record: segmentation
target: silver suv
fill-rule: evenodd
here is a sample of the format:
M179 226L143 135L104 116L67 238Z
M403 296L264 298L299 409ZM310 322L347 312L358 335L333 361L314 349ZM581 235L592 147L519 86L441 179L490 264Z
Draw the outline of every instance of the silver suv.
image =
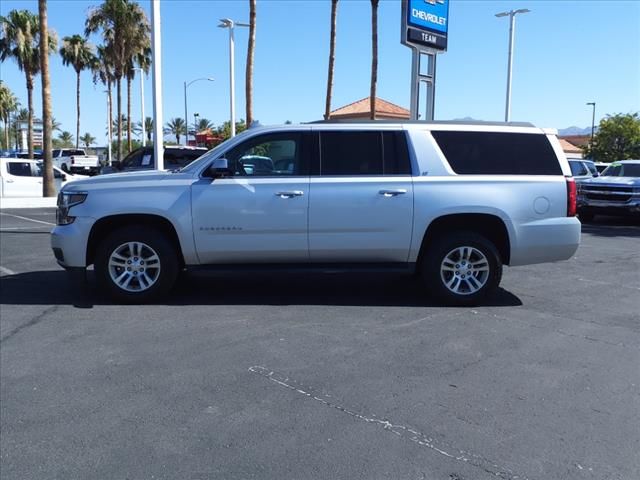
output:
M224 143L177 172L153 171L101 176L67 185L58 197L57 225L50 239L59 265L77 271L93 264L99 283L119 301L134 302L146 301L170 291L180 269L250 266L264 269L284 264L306 269L402 271L419 273L430 291L447 304L477 304L498 288L504 264L512 266L569 259L580 242L580 222L575 218L576 186L554 131L537 128L530 124L406 123L321 123L253 128Z

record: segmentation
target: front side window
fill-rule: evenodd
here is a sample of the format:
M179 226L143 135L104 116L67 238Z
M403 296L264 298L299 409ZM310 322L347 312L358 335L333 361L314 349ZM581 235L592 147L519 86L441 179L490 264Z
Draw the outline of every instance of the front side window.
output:
M503 175L562 175L561 167L554 151L546 135L530 133L493 132L447 131L432 131L431 133L454 172L458 174Z
M7 162L7 169L9 174L16 176L26 177L37 176L33 170L30 162Z
M225 155L229 166L235 176L291 176L308 175L308 170L302 154L302 134L295 132L287 133L262 135L252 138L236 147Z

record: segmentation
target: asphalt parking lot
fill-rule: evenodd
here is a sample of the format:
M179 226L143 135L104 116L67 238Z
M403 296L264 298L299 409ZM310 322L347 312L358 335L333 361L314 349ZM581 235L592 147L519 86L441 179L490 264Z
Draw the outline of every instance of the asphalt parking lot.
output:
M581 248L571 261L506 269L502 289L489 307L443 308L432 304L412 279L400 276L340 275L244 275L190 276L182 278L177 292L159 305L113 306L90 285L85 296L74 290L50 253L48 232L54 220L53 210L2 210L0 217L0 469L2 479L421 479L434 480L531 479L600 479L635 480L640 474L640 226L612 218L584 226Z

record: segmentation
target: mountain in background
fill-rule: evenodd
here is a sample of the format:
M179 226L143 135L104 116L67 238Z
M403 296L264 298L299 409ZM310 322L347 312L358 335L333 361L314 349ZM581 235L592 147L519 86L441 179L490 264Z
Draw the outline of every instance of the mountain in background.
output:
M563 129L558 129L558 136L564 136L585 135L591 135L591 127L582 128L574 126ZM596 125L595 131L597 131L597 127Z

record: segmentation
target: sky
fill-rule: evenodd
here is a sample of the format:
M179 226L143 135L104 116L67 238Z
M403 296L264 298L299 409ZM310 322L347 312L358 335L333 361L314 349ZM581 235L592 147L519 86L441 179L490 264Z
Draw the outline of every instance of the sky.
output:
M527 8L532 12L516 16L512 96L512 121L529 121L540 127L563 128L571 126L590 127L592 110L585 102L596 102L596 123L607 114L640 112L640 1L614 1L512 0L506 1L450 0L448 50L437 58L435 120L466 118L501 121L504 117L508 47L509 18L496 18L494 14L508 9ZM254 117L264 124L320 120L324 112L330 31L330 0L258 0L254 78ZM219 18L248 22L248 0L161 0L164 120L184 116L184 81L213 76L215 82L199 81L188 87L189 123L193 122L194 111L218 125L229 119L229 68L228 31L217 27ZM338 8L336 58L332 110L369 95L371 59L371 9L369 0L339 0ZM408 108L410 95L411 51L400 43L400 1L381 0L379 10L379 50L378 97ZM64 129L75 134L75 72L56 55L50 59L53 113ZM106 142L106 97L103 85L94 85L90 72L83 72L81 79L81 133L90 132L101 144ZM83 32L88 10L100 4L99 0L48 0L49 28L56 31L58 38ZM248 28L236 28L236 118L245 117L244 81ZM27 102L24 76L11 58L0 65L0 76L25 106ZM37 0L1 0L0 16L14 9L27 9L37 14ZM145 78L145 114L152 116L152 76ZM139 79L134 80L132 115L135 121L140 119ZM35 111L41 116L40 80L34 89ZM150 0L138 1L150 18ZM101 43L98 35L90 37L93 43Z

